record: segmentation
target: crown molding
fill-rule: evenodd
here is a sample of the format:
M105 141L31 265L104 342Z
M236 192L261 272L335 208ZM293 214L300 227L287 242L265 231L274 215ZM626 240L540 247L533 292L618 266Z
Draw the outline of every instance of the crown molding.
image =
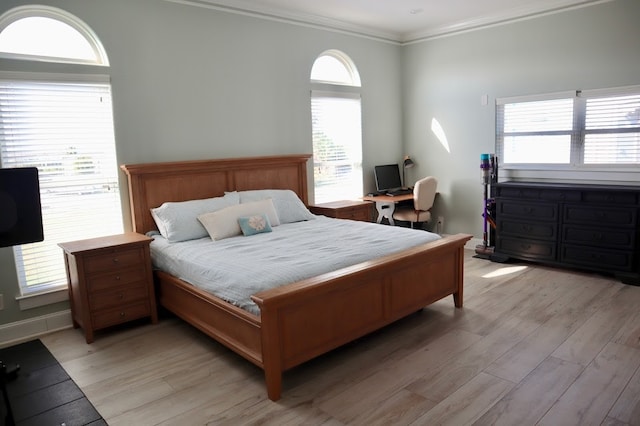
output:
M470 20L455 23L422 31L406 33L400 41L401 44L411 44L429 40L497 26L531 19L595 5L614 1L616 0L584 0L577 2L574 0L547 0L544 4L535 6L530 5L496 14L487 15Z
M491 14L468 20L419 31L403 33L386 31L339 20L315 15L289 11L279 8L256 4L256 2L244 0L162 0L169 2L211 9L301 26L337 32L399 45L412 44L439 38L539 17L608 2L616 0L549 0L533 5L529 5L495 14Z
M401 44L402 33L386 32L381 30L316 15L286 11L282 9L260 6L240 0L163 0L168 2L194 6L264 19L273 21L289 23L295 25L337 32L394 44Z

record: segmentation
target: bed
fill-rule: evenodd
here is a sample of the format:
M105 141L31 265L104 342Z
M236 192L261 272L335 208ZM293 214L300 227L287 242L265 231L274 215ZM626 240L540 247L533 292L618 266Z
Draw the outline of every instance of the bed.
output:
M471 235L459 234L446 237L399 252L256 293L250 297L260 310L258 315L229 303L163 271L154 271L160 305L264 370L268 398L275 401L281 397L283 372L302 363L389 324L449 295L453 296L454 305L459 308L463 303L463 248ZM288 189L294 191L304 204L308 204L307 169L308 154L121 165L122 170L127 174L132 224L134 232L146 233L158 230L150 211L168 201L187 201L219 196L226 192L265 189Z

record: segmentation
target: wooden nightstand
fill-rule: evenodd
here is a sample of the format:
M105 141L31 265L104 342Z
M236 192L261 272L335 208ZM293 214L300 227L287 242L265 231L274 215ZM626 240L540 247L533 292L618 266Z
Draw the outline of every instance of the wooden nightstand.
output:
M82 327L85 333L86 342L91 343L94 339L94 331L140 318L151 317L152 324L158 322L149 248L151 238L135 233L122 234L58 244L64 251L65 263L69 286L69 298L71 306L73 324L75 328Z
M340 201L329 202L309 206L310 211L315 214L322 215L334 218L347 219L371 222L372 220L372 203L364 201L352 200L342 200Z

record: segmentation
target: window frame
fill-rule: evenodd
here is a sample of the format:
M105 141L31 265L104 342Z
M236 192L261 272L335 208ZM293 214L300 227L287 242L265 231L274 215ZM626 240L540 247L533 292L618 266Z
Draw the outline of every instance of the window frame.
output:
M339 81L329 78L310 78L311 89L310 94L311 111L312 143L314 155L313 161L314 202L319 203L335 201L342 199L360 197L363 192L364 183L362 165L363 154L362 149L362 114L361 83L359 74L355 65L347 55L340 51L331 49L321 53L314 61L310 75L314 75L315 66L321 58L330 57L338 61L344 68L349 80ZM360 116L358 121L359 125L359 158L346 158L352 172L359 172L359 176L349 180L349 185L338 185L336 181L328 186L336 187L336 191L323 191L319 188L316 173L317 169L322 166L316 162L317 151L316 140L316 134L319 129L316 127L314 111L321 99L326 99L330 102L343 100L344 101L352 100L358 102L358 109ZM341 168L340 161L336 161L335 170ZM325 195L331 193L330 197Z
M25 61L25 68L32 67L33 62L48 62L70 64L69 72L63 74L39 73L20 71L20 66L17 71L0 71L0 79L12 81L31 81L50 82L62 84L66 83L83 85L94 84L108 85L111 129L111 139L113 143L113 153L115 186L111 187L117 199L117 206L113 205L119 221L120 232L124 231L124 222L119 180L119 174L113 110L112 102L113 98L111 84L109 75L95 73L99 68L108 67L109 63L106 52L98 38L90 27L75 16L61 9L40 5L29 5L11 9L0 16L0 32L13 23L21 19L31 17L43 17L60 21L78 32L79 36L84 38L96 54L96 60L89 61L55 56L46 56L4 52L0 52L0 58L15 59ZM68 299L67 278L57 286L41 286L33 291L22 291L29 286L23 286L20 269L24 269L24 265L19 265L21 255L13 253L16 277L19 294L15 297L21 310L25 310L63 301ZM0 166L6 161L0 158ZM88 69L87 64L93 67Z
M0 33L11 24L22 19L36 17L40 17L53 19L68 25L79 33L79 35L85 39L94 51L96 57L95 61L55 56L34 55L0 51L0 58L44 62L90 65L109 67L109 62L107 54L98 37L88 25L78 18L64 10L53 7L41 5L28 5L16 7L6 12L0 16Z
M596 98L635 95L640 94L640 86L626 86L614 88L570 91L512 97L497 98L495 112L495 149L502 174L501 178L518 179L556 179L588 181L605 181L615 183L640 182L640 163L627 163L623 164L605 163L584 164L584 157L585 135L590 133L585 127L587 100ZM568 98L573 101L573 127L570 132L570 159L568 163L505 163L504 158L504 137L509 132L504 132L504 105L516 103L542 101ZM622 133L630 131L625 129Z

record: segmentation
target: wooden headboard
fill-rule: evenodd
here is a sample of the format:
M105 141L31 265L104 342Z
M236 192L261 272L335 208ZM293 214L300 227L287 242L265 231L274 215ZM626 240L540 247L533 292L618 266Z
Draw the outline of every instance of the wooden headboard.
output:
M139 233L145 233L156 229L156 225L149 210L169 201L182 201L220 196L226 191L236 191L260 189L292 189L304 203L308 205L307 172L307 160L311 157L310 153L291 155L205 160L121 165L128 178L129 193L133 230Z

